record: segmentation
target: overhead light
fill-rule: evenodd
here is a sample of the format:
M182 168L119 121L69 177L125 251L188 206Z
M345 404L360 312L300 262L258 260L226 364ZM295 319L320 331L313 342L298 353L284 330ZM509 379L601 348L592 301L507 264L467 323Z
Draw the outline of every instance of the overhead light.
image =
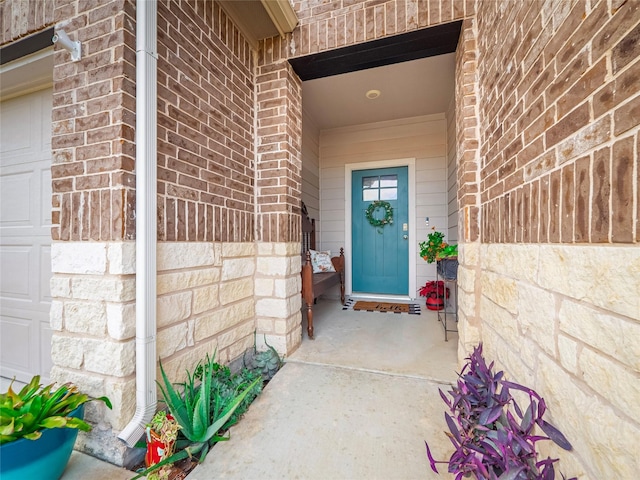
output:
M367 91L365 95L366 97L367 98L372 100L378 98L381 94L382 93L378 90L373 89L368 91Z

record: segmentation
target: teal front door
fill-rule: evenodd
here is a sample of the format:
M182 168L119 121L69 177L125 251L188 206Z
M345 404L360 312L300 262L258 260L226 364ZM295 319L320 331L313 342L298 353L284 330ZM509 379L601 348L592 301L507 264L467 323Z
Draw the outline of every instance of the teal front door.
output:
M394 167L380 169L352 171L352 291L364 293L408 295L408 244L408 167ZM367 217L368 208L374 224L388 216L386 204L371 206L377 200L388 203L392 209L392 222L381 226L373 226Z

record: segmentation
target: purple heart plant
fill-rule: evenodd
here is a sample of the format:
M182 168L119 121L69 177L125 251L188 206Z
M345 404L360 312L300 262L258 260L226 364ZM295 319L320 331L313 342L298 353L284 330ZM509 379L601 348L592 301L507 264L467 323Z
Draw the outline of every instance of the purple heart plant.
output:
M445 418L450 432L445 432L456 449L448 461L435 461L426 441L427 456L434 472L438 473L436 463L448 463L448 472L456 475L456 480L471 476L478 480L555 480L554 464L558 459L549 458L541 460L537 459L536 442L543 440L551 440L567 451L573 448L560 431L542 418L546 410L544 399L531 389L503 379L503 371L493 373L493 361L488 367L482 355L482 343L474 349L460 373L457 385L452 387L448 398L440 389L440 394L454 417L445 412ZM510 390L520 390L529 395L529 406L523 411L511 395ZM539 427L547 436L534 433L535 426Z

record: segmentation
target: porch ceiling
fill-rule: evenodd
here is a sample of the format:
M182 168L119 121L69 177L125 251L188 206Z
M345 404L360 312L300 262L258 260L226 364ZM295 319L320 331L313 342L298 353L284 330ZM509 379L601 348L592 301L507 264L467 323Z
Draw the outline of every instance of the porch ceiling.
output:
M377 122L446 112L454 93L455 77L455 52L436 56L311 80L303 82L303 108L307 114L321 130L346 126ZM378 98L371 100L366 97L366 92L376 89L382 92Z

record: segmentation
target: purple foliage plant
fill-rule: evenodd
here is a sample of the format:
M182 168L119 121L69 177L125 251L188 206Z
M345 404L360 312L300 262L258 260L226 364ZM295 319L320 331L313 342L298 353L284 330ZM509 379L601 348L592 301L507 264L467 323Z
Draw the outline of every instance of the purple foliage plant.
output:
M482 353L482 344L478 344L460 373L457 385L452 387L448 398L440 389L440 395L453 415L445 412L445 418L450 432L445 432L456 449L448 461L435 461L426 441L427 456L434 472L438 473L436 463L448 463L448 472L456 475L456 480L471 476L479 480L555 480L554 464L558 459L537 460L536 443L541 440L551 440L567 451L573 448L561 432L542 418L546 410L544 399L531 389L503 379L503 371L493 373L493 361L488 367ZM511 394L510 390L521 390L529 396L529 406L523 411ZM534 433L535 426L539 427L547 436Z

